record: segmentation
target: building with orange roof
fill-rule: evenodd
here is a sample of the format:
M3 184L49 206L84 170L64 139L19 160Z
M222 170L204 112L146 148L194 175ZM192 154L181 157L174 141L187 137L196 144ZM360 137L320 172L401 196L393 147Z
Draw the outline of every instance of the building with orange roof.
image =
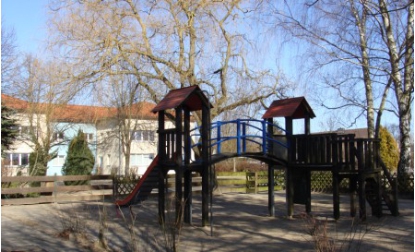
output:
M2 104L12 109L16 112L14 116L18 125L19 135L11 149L5 152L5 156L2 160L2 166L13 176L19 171L27 175L29 155L34 151L34 145L28 137L28 133L30 125L28 113L34 113L39 123L35 130L40 137L45 137L46 121L46 114L50 117L50 128L54 130L51 135L52 145L51 152L56 152L57 156L48 163L47 175L62 175L61 170L66 158L69 144L72 138L77 134L78 130L82 130L86 136L89 146L95 157L95 167L94 172L98 174L125 174L125 145L122 144L124 131L131 135L131 145L129 159L129 173L143 174L157 152L157 136L156 132L157 126L157 115L151 112L155 104L147 102L141 102L129 107L119 108L99 106L69 105L32 104L28 102L2 93L1 98ZM173 127L172 123L166 127Z

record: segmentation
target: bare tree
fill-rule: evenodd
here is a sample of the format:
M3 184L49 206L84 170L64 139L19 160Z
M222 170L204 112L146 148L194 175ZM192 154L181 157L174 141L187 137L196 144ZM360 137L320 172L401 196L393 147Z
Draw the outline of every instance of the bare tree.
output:
M3 91L7 91L9 89L11 80L16 73L18 63L17 61L18 55L16 49L16 43L15 34L14 30L8 27L4 26L4 20L2 20L1 39L1 84Z
M390 2L383 0L378 0L379 6L378 12L382 17L382 22L380 26L384 35L383 39L387 47L387 51L389 56L388 60L389 66L386 70L390 76L394 85L394 89L398 106L400 136L400 159L398 167L398 176L411 168L411 138L410 132L411 114L411 107L413 102L414 80L414 53L414 33L413 29L414 23L414 4L413 0L398 2Z
M55 141L54 136L58 122L57 118L62 114L64 106L76 94L77 90L68 82L64 64L59 64L56 62L44 62L28 54L24 60L19 72L20 74L13 79L13 95L27 102L23 109L24 115L19 121L27 126L26 139L27 143L33 147L31 170L32 175L45 175L47 170L47 163L57 155L51 151L53 146L62 143Z
M244 18L250 18L253 14L245 9L251 5L240 0L222 1L199 0L195 1L176 1L172 0L156 1L111 0L107 1L92 1L56 0L50 5L55 14L51 19L51 42L66 58L77 66L76 77L100 84L109 76L122 74L135 76L137 84L144 88L154 102L158 102L169 90L198 84L212 96L211 101L214 107L211 113L213 118L226 111L232 110L246 104L256 103L273 95L283 93L283 86L280 82L279 77L268 69L263 69L255 63L250 63L248 55L257 41L249 34L244 32L245 28Z
M135 77L131 75L115 75L110 77L111 80L107 87L99 92L101 103L108 107L114 108L115 113L114 117L116 121L117 126L112 135L113 140L116 140L120 145L120 151L123 155L124 160L123 164L125 177L130 174L130 156L133 146L134 140L139 140L136 138L140 137L141 141L141 133L145 134L146 138L150 136L155 136L154 131L156 124L154 121L157 117L149 112L154 105L151 103L141 101L148 100L143 93L143 88L135 81ZM100 143L102 148L105 148L105 143ZM150 113L153 118L148 118ZM120 166L122 165L120 161Z
M342 1L321 0L317 1L302 1L296 4L286 2L279 6L274 6L272 15L276 18L275 23L296 38L309 43L308 59L311 59L311 70L322 74L320 80L334 90L336 99L344 101L339 105L331 108L346 108L351 107L363 109L359 115L365 114L367 121L368 133L370 137L376 137L380 126L382 113L386 110L397 115L400 121L401 144L400 171L409 166L409 129L411 105L413 98L413 1L358 1L354 0ZM391 86L397 99L393 100L389 93ZM322 96L322 103L325 107L330 108L323 101L328 96Z

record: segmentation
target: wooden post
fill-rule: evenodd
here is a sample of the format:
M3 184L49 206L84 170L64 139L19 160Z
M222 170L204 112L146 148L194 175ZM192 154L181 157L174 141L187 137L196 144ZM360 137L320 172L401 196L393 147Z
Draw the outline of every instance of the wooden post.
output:
M240 119L235 120L237 121L236 130L237 131L236 138L236 150L238 157L241 153L241 126Z
M372 207L372 214L377 217L379 218L382 217L382 200L381 189L382 191L381 182L381 176L380 172L376 172L375 176L376 184L376 206L374 207Z
M246 130L246 124L248 123L243 122L242 125L242 136L245 136L241 139L242 141L242 153L246 153L247 149L247 145Z
M292 171L288 168L286 171L286 196L287 212L287 216L292 217L294 212L294 192L292 175Z
M294 190L292 169L294 168L292 164L295 160L296 153L295 152L295 147L292 140L292 135L293 129L292 118L286 117L285 118L285 126L287 138L287 144L288 148L287 153L288 151L287 160L288 166L286 170L286 194L287 214L290 218L291 217L293 216L294 208Z
M332 172L333 176L332 184L333 190L333 216L336 220L339 219L340 215L340 203L339 184L339 174L336 167L334 171Z
M365 163L363 149L364 151L363 145L364 145L362 140L358 140L357 142L356 140L357 146L357 150L358 170L358 178L359 188L358 192L359 200L359 218L362 220L366 220L366 196L365 192L366 184L364 171L365 169Z
M268 209L270 217L275 215L275 196L274 189L275 185L274 174L274 168L271 163L268 163ZM267 144L268 144L267 152L268 155L272 155L274 154L273 145L273 141L271 140L273 137L273 118L269 118L268 121L267 131L268 137L269 139Z
M287 139L288 153L287 158L288 156L288 160L287 160L289 164L295 160L296 152L295 154L293 143L292 145L292 140L291 138L293 134L293 125L292 118L286 117L285 120L285 126Z
M366 183L365 178L363 174L359 174L359 217L362 221L366 220L366 198L365 191Z
M165 124L164 119L165 115L165 111L159 111L158 114L158 150L159 162L162 163L166 161L166 135L164 131L165 129Z
M165 121L164 123L165 115L165 111L159 111L158 114L158 123L159 127L158 134L158 145L159 165L158 163L159 169L158 194L158 209L159 221L160 223L164 223L165 219L165 191L164 170L162 166L163 163L166 162L166 136L164 131L165 129Z
M165 186L165 174L162 169L159 169L159 173L158 190L158 202L159 218L159 222L160 224L164 224L165 218Z
M192 177L190 169L189 171L189 167L191 156L191 148L190 125L190 112L187 108L184 111L184 159L185 167L186 171L184 173L184 199L185 203L184 216L184 222L191 224L192 222Z
M305 172L306 188L306 206L306 213L309 214L311 213L311 172L310 170L306 170Z
M305 172L305 176L306 186L305 184L306 192L306 201L305 203L306 213L309 214L311 213L311 172L308 168ZM304 126L305 135L308 136L310 135L310 115L308 114L306 114L304 120L305 125ZM308 151L315 151L315 150L311 148L310 147ZM308 142L311 140L307 141L307 145L309 145L312 143ZM312 158L310 157L312 156L308 155L309 158ZM317 158L319 157L315 157L313 158Z
M201 134L202 148L202 154L201 152L202 158L202 226L208 225L209 221L209 202L211 190L209 189L211 183L210 179L209 148L210 116L210 108L206 104L202 106L202 130Z
M176 130L175 131L176 138L175 159L176 166L175 187L176 217L176 221L178 221L182 212L183 190L183 185L182 181L183 177L183 168L182 145L182 133L183 129L182 124L182 109L183 108L179 107L175 109L176 114L175 117Z
M350 215L351 217L355 217L356 215L356 203L355 205L356 199L357 181L356 176L354 176L352 175L349 179L349 184L350 202Z
M308 114L306 114L304 120L305 125L304 126L305 132L303 132L307 135L310 135L310 115Z
M334 140L332 144L333 150L333 158L332 177L333 197L333 216L336 220L339 219L340 215L340 205L339 180L339 176L338 165L339 161L338 152L338 146L337 137L336 139L332 139Z

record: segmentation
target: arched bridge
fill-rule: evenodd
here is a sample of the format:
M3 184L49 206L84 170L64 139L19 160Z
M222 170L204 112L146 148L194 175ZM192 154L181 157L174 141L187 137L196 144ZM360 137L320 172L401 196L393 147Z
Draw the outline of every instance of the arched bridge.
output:
M239 157L246 157L256 159L265 162L285 166L287 162L286 155L288 147L286 137L280 134L287 132L277 124L272 124L266 120L248 119L238 119L227 121L217 121L210 124L210 133L209 146L211 154L209 164L213 164L230 158ZM197 142L190 147L194 148L201 148L201 144L198 140L200 136L201 127L196 127L190 131L190 137Z

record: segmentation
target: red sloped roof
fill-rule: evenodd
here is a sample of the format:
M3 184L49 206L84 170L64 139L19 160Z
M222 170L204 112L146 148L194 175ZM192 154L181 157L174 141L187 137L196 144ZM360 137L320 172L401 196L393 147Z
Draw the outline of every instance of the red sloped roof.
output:
M108 118L115 118L118 114L117 108L96 106L74 105L56 105L50 106L41 103L37 105L35 109L39 111L39 113L45 113L49 108L51 111L51 116L55 121L68 122L93 122ZM120 114L131 114L132 118L153 119L158 119L150 110L154 107L154 103L144 102L133 104L130 108L125 107L120 109ZM23 100L19 99L3 94L1 96L3 104L12 109L24 112L30 109L29 103Z
M23 110L27 109L28 105L28 103L27 102L22 100L8 95L2 94L1 95L1 103L12 109L17 110Z
M294 97L296 98L291 98L279 100L274 101L268 109L264 114L262 118L264 119L278 117L290 117L294 119L305 118L307 114L310 118L314 118L315 114L308 103L304 97Z
M188 107L190 111L194 111L201 110L204 103L209 104L210 107L213 107L209 102L207 98L199 87L200 86L192 86L183 88L172 90L153 108L152 113L156 113L163 110L172 109L176 108L182 105L184 105Z

